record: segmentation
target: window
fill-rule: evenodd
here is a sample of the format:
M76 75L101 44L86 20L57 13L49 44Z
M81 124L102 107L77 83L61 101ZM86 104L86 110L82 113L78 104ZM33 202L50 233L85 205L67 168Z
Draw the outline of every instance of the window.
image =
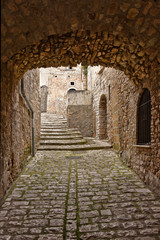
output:
M70 85L74 85L74 82L70 82Z
M142 96L141 96L138 108L138 144L142 145L146 144L150 144L151 142L151 98L150 93L148 89L144 89Z
M72 69L72 67L68 66L65 68L69 70L70 69Z

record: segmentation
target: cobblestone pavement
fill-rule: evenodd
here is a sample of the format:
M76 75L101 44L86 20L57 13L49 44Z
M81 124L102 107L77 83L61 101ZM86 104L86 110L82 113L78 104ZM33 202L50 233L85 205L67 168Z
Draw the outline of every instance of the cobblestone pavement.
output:
M13 187L13 191L9 194L1 208L0 213L0 239L9 240L28 240L32 239L39 240L52 240L75 239L92 240L107 239L126 240L130 239L141 240L151 240L160 239L160 198L156 197L139 179L135 173L127 167L123 165L116 155L112 150L94 150L85 152L61 152L57 151L43 152L37 152L36 157L30 161Z

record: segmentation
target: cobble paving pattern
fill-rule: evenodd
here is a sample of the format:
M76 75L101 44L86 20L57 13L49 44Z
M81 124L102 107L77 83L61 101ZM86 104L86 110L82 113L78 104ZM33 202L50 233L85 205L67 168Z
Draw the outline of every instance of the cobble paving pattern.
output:
M123 164L112 150L94 150L77 152L63 151L37 152L36 157L31 160L14 185L13 191L9 193L5 201L0 210L0 240L62 240L66 239L89 240L109 239L122 240L134 239L137 240L156 240L160 239L160 198L152 193L143 183L134 172Z

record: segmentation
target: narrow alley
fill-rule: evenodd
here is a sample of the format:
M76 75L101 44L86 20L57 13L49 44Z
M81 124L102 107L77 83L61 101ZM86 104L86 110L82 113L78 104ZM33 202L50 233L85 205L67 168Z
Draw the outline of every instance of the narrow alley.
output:
M31 159L26 167L12 187L5 200L0 211L0 240L28 240L32 239L39 240L53 240L76 239L89 240L109 239L126 240L130 239L141 240L153 240L160 239L160 199L150 191L133 171L123 164L111 148L103 149L94 149L90 150L69 151L65 150L52 150L48 151L40 149L37 153L35 157ZM50 138L56 138L50 133Z
M55 0L1 0L1 27L2 42L1 51L1 61L2 65L0 91L1 95L0 100L0 240L137 240L160 240L160 40L160 0L117 0L108 1L88 0L73 1Z

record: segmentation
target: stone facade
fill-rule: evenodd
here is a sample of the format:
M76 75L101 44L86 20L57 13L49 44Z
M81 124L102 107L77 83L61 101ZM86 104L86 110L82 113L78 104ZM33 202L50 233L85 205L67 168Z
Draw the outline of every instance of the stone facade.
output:
M72 91L67 93L67 114L68 126L71 128L78 128L83 136L92 137L93 135L93 117L92 98L92 94L88 91Z
M10 108L6 113L6 117L9 117L10 123L10 127L7 127L8 121L5 123L4 121L4 127L8 128L8 132L11 136L11 140L7 142L6 148L2 152L1 166L2 166L0 175L1 179L0 186L0 199L6 191L10 185L16 178L22 169L26 162L29 155L31 155L32 147L31 139L32 129L32 125L31 114L26 102L22 94L21 89L21 81L19 84L15 86L8 83L10 85L10 89L9 89L12 93L11 98L2 98L9 103ZM23 75L24 83L24 88L25 94L29 102L32 107L34 112L35 138L35 143L37 143L39 139L40 131L40 103L39 80L39 70L38 69L29 71ZM6 92L2 93L6 95ZM5 118L2 119L5 121Z
M69 67L49 68L40 70L41 84L45 83L48 88L47 104L46 102L46 98L41 98L41 106L45 105L46 108L48 113L52 113L66 117L67 101L67 93L70 89L81 90L83 89L82 74L82 69L80 65L77 65L79 66L73 68Z
M159 193L160 179L160 154L159 147L160 139L159 106L156 101L156 99L160 94L160 84L159 80L155 78L152 82L148 81L144 81L144 84L137 87L131 80L127 78L123 72L110 68L96 67L98 68L89 67L88 72L88 86L93 95L93 109L95 116L95 122L96 126L94 135L100 138L100 110L99 108L101 96L106 96L107 105L106 106L107 111L106 114L107 121L106 128L106 138L112 143L114 147L119 153L123 160L136 171L142 180L148 184ZM151 122L151 147L137 145L137 110L139 99L144 88L148 88L151 94L151 103L152 107L151 112L152 117Z

